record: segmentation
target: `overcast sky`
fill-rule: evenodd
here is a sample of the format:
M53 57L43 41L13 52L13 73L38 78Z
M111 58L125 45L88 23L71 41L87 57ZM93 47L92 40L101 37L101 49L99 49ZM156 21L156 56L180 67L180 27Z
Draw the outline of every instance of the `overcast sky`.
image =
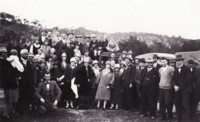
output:
M200 0L0 0L0 12L6 12L25 18L32 20L35 19L40 20L42 24L47 26L47 28L57 26L61 28L67 27L70 28L82 27L103 32L128 32L132 31L137 32L145 32L161 34L172 36L173 35L177 36L179 35L186 38L196 39L200 39Z

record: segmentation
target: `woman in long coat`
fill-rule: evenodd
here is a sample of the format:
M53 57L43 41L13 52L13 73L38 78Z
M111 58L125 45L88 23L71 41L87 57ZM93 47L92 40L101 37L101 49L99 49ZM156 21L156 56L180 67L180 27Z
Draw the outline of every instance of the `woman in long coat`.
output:
M101 73L98 82L99 80L99 82L96 95L95 99L98 100L97 107L98 109L100 106L100 101L102 100L104 101L103 108L104 110L106 107L107 101L111 100L110 99L111 93L111 85L113 84L114 80L114 74L112 68L111 70L111 65L110 61L107 61L106 63L106 67L103 69Z
M110 109L113 109L114 108L114 104L115 106L116 111L119 107L119 105L122 101L122 74L120 72L120 64L116 64L114 68L115 78L113 86L115 87L111 90L111 104L112 102Z

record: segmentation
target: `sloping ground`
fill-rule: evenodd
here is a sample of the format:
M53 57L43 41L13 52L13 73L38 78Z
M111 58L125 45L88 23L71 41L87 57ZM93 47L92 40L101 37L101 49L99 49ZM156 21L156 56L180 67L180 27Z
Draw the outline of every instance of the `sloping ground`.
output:
M177 54L175 55L180 54L186 59L192 58L198 61L200 60L200 51L190 51L188 52L178 52L174 54Z
M26 115L22 116L19 116L14 119L7 121L9 120L2 120L0 119L1 122L11 122L9 121L16 122L160 122L157 120L152 120L147 117L143 118L141 118L138 116L138 112L130 112L122 110L114 111L116 110L105 110L107 111L91 109L92 110L76 110L68 109L70 110L63 109L59 109L57 112L51 113L44 115L40 115L35 112L34 113L30 113ZM199 120L200 122L200 119Z

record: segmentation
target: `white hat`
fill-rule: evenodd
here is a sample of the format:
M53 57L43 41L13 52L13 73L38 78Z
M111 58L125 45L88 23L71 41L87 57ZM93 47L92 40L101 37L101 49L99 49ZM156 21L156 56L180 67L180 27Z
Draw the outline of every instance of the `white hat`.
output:
M96 60L94 60L92 64L92 65L100 63Z
M96 34L90 34L92 35L89 37L94 38L96 37Z
M115 64L114 68L120 68L120 64Z
M75 62L76 64L76 60L73 56L70 60L70 62Z
M61 56L62 57L67 57L66 53L62 53Z
M7 52L7 49L4 47L0 47L0 52Z
M20 52L21 55L26 54L28 54L28 50L26 49L22 49Z
M84 63L89 63L90 62L89 58L84 58Z

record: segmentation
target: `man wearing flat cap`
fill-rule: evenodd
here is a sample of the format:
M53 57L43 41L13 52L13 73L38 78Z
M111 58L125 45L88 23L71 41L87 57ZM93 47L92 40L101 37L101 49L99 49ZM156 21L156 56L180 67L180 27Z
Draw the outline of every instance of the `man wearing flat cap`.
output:
M122 76L123 93L123 105L125 109L129 110L133 110L134 103L132 102L134 102L133 99L134 99L133 96L133 88L135 81L134 82L135 78L135 68L132 63L133 60L131 56L126 56L125 60L126 64L126 67Z
M14 111L14 104L16 104L19 96L18 86L17 79L19 78L20 72L16 69L18 68L14 68L9 61L5 60L7 59L7 49L4 47L0 47L0 88L3 88L4 92L5 99L4 97L5 104L5 108L3 109L3 113L2 117L6 119L9 119L11 115Z
M190 113L190 99L192 91L192 86L191 82L188 77L190 73L190 68L184 65L183 60L184 62L184 57L183 59L182 55L176 55L176 67L174 72L173 83L174 81L175 97L175 104L177 116L178 121L180 121L181 122L182 120L187 121L189 121Z

